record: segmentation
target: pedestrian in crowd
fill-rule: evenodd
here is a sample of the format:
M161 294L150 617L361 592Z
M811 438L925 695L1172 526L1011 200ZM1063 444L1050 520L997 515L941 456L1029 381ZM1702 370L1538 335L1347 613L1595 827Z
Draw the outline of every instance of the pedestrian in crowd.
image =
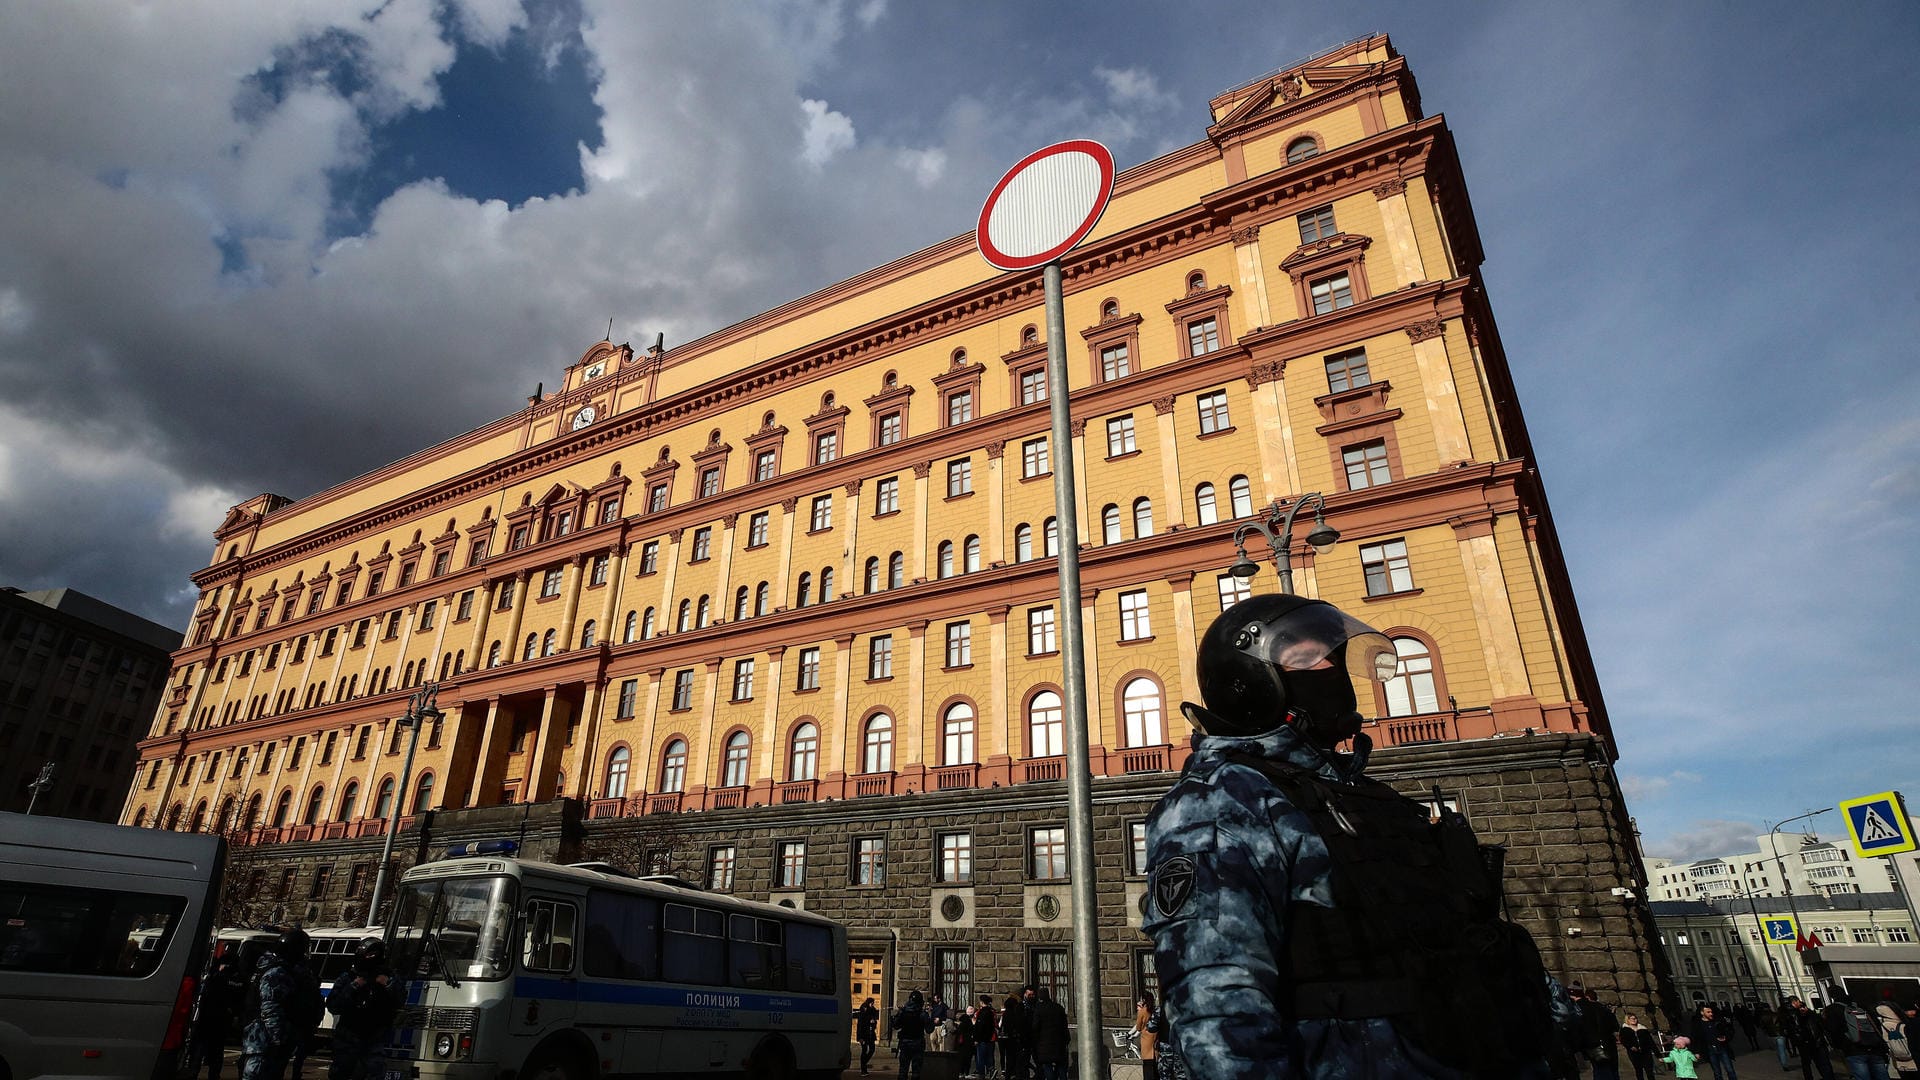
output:
M1635 1080L1655 1080L1655 1065L1660 1049L1658 1039L1654 1031L1641 1024L1637 1015L1631 1012L1626 1014L1626 1020L1618 1032L1617 1037L1635 1073Z
M307 966L308 935L296 928L283 931L273 945L261 953L256 963L242 1044L241 1080L281 1080L290 1059L317 1026L323 1008L317 980Z
M1841 1053L1854 1080L1889 1080L1888 1048L1878 1023L1871 1014L1854 1002L1846 989L1836 989L1833 993L1834 1000L1824 1011L1828 1037L1832 1045Z
M1911 1077L1920 1076L1920 1061L1916 1061L1914 1051L1908 1037L1909 1030L1904 1012L1892 1002L1890 991L1883 991L1883 1000L1875 1007L1874 1014L1888 1048L1888 1060L1891 1077Z
M1782 1013L1788 1017L1783 1025L1793 1048L1800 1058L1803 1080L1812 1080L1816 1069L1823 1080L1835 1080L1830 1059L1824 1019L1816 1009L1810 1007L1798 997L1789 997Z
M1674 1040L1673 1048L1662 1060L1674 1067L1676 1076L1682 1080L1699 1080L1698 1065L1699 1057L1691 1048L1691 1039L1687 1036L1677 1036Z
M1363 774L1373 743L1361 730L1354 679L1382 683L1397 673L1397 657L1388 638L1323 601L1282 594L1251 597L1221 612L1198 645L1197 674L1204 707L1186 702L1182 712L1202 731L1180 777L1153 810L1148 825L1149 898L1142 928L1153 939L1164 1013L1195 1076L1224 1080L1295 1076L1542 1076L1554 1036L1553 983L1529 934L1500 917L1500 883L1463 816L1412 800Z
M1159 1080L1157 1049L1161 1023L1151 991L1144 991L1136 1004L1136 1013L1132 1029L1138 1041L1138 1051L1142 1066L1142 1080Z
M1025 996L1032 988L1024 988L1009 994L1003 1006L1000 1021L1000 1055L1008 1080L1028 1080L1030 1075L1031 1049L1029 1016Z
M1756 1009L1756 1020L1765 1040L1773 1043L1782 1071L1790 1071L1789 1043L1781 1022L1780 1011L1761 1007Z
M891 1019L891 1029L896 1040L899 1059L898 1080L920 1077L923 1066L926 1040L932 1026L931 1018L924 1006L921 993L917 990L910 993L906 1003Z
M974 1058L972 1065L974 1075L984 1078L992 1073L994 1058L994 1045L998 1036L997 1017L989 995L981 994L977 1005L973 1010L973 1032Z
M1733 1010L1733 1015L1748 1041L1750 1050L1758 1050L1761 1046L1757 1021L1753 1009L1744 1003Z
M1031 1007L1032 1051L1034 1061L1038 1067L1039 1080L1066 1080L1069 1043L1069 1020L1065 1009L1053 999L1047 989L1042 988L1036 991L1035 1000Z
M329 1080L383 1080L385 1055L391 1023L401 1004L400 992L385 961L385 944L380 938L367 938L360 943L348 968L338 976L327 997L326 1008L336 1018L331 1041Z
M1577 1028L1576 1046L1591 1066L1593 1080L1619 1080L1618 1063L1618 1038L1619 1024L1612 1010L1589 996L1582 982L1572 981L1565 987L1574 1004Z
M1690 1027L1690 1041L1696 1052L1707 1061L1716 1080L1738 1080L1733 1061L1736 1051L1732 1041L1734 1029L1730 1021L1718 1015L1713 1005L1701 1005Z
M870 1063L876 1048L879 1013L873 998L868 996L855 1014L855 1037L861 1049L859 1067L861 1076L869 1075Z
M201 985L194 1008L186 1073L189 1080L198 1076L201 1064L205 1063L209 1080L220 1080L226 1050L239 1019L238 1013L245 1001L246 980L238 969L236 955L224 954L216 960L213 968Z
M928 1007L928 1011L931 1021L936 1024L947 1023L951 1018L950 1008L943 1000L941 992L937 991L932 991Z

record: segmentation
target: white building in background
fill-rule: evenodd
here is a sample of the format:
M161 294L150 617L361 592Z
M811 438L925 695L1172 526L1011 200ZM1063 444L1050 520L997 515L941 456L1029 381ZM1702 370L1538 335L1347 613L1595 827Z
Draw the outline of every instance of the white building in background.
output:
M1647 858L1643 860L1651 901L1720 900L1749 896L1764 898L1785 896L1783 873L1795 897L1903 893L1890 862L1900 860L1898 871L1908 889L1920 889L1920 853L1860 859L1843 833L1837 839L1823 840L1815 833L1759 834L1754 851L1681 863L1665 858Z

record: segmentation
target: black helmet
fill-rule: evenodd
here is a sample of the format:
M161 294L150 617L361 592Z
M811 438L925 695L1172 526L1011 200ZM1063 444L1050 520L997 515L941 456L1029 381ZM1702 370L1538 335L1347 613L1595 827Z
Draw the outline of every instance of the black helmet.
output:
M305 959L309 948L309 936L302 930L296 927L284 930L273 945L274 951L283 957L292 960Z
M1251 736L1274 730L1291 719L1316 745L1331 746L1359 731L1351 675L1383 682L1397 671L1397 656L1390 639L1327 603L1286 593L1252 597L1228 608L1212 623L1200 643L1197 664L1201 692L1207 708L1197 716L1210 735Z
M369 937L362 940L358 945L356 951L356 957L361 960L372 963L378 963L384 960L385 952L384 940L376 937Z

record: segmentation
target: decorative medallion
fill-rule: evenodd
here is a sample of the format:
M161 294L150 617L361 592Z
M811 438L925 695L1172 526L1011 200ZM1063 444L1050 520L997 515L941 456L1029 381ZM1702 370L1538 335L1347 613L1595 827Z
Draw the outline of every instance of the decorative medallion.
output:
M957 895L949 895L942 900L940 908L941 915L949 922L957 922L964 916L966 909L965 901Z
M1034 911L1037 918L1044 922L1052 922L1060 915L1059 901L1051 895L1042 895L1035 900Z

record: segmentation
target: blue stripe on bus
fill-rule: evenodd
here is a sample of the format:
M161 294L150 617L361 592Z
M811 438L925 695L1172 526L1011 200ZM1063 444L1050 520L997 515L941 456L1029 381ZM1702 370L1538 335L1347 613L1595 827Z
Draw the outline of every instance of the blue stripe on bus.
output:
M730 989L698 990L659 986L554 979L521 976L514 980L514 997L526 998L569 999L584 1002L724 1010L833 1014L839 1011L839 1004L834 998L748 993Z

